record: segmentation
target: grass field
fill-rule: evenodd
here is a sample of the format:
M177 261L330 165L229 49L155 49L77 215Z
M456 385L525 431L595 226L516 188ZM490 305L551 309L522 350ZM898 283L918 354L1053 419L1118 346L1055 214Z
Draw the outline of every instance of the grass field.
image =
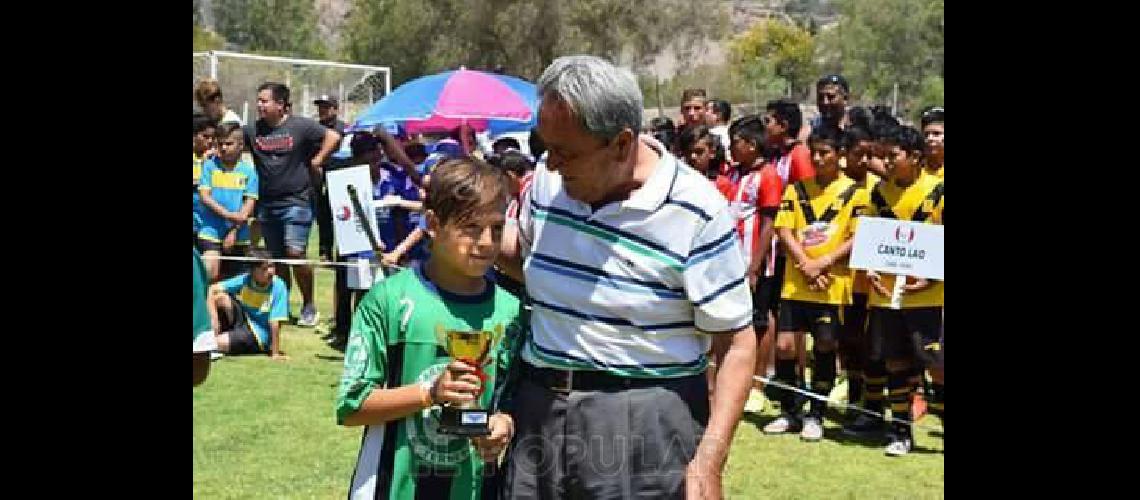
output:
M208 380L194 390L193 488L195 498L300 498L344 499L360 439L360 430L335 426L332 406L343 355L325 345L314 328L285 327L283 348L292 360L277 363L263 356L227 357L214 362ZM823 442L803 444L797 436L764 436L759 429L777 415L770 406L761 416L746 414L737 431L724 480L726 498L942 498L944 481L943 439L939 434L918 430L915 451L903 458L884 457L882 445L841 440L837 424L828 421ZM316 274L317 303L324 320L332 313L332 271L319 269ZM300 295L295 289L291 301L294 315L300 312ZM927 416L922 423L939 425L937 417Z

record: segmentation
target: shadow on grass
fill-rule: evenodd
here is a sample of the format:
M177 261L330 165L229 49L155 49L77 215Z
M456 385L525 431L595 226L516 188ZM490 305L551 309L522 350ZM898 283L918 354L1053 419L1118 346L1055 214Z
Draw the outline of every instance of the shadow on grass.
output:
M333 361L344 362L344 356L327 355L319 354L315 354L314 356L319 359L329 361Z

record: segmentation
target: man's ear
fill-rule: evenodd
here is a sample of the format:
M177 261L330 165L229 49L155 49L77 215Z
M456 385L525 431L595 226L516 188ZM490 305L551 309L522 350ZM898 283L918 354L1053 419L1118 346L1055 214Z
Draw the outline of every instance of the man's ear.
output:
M625 128L615 136L613 140L616 142L617 152L616 152L618 161L623 161L629 158L633 147L637 138L636 134L629 128Z
M425 211L425 215L427 222L427 233L433 240L437 238L438 233L441 229L441 225L438 217L432 208Z

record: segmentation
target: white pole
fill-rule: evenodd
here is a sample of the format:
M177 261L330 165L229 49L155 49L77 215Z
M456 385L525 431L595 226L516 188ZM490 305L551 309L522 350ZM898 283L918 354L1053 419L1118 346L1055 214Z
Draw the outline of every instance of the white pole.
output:
M898 91L899 87L897 82L893 85L892 114L894 116L899 116L898 109Z
M385 97L391 93L391 70L385 67Z
M248 116L248 106L249 102L248 100L243 102L242 113L242 120L243 124L247 124L249 123Z
M310 91L309 86L307 83L303 88L303 98L304 100L302 110L303 108L302 116L310 117L310 112L309 108L310 104Z
M217 80L217 54L213 51L209 51L210 69L210 75L211 79Z

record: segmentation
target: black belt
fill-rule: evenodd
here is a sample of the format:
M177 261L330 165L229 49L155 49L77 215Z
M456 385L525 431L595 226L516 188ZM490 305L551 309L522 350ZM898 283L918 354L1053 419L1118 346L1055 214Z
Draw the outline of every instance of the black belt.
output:
M530 380L539 385L555 392L564 393L569 393L573 391L600 391L665 386L693 377L703 377L703 374L672 378L638 378L617 376L604 371L588 370L566 370L538 367L521 360L521 373L524 379Z

